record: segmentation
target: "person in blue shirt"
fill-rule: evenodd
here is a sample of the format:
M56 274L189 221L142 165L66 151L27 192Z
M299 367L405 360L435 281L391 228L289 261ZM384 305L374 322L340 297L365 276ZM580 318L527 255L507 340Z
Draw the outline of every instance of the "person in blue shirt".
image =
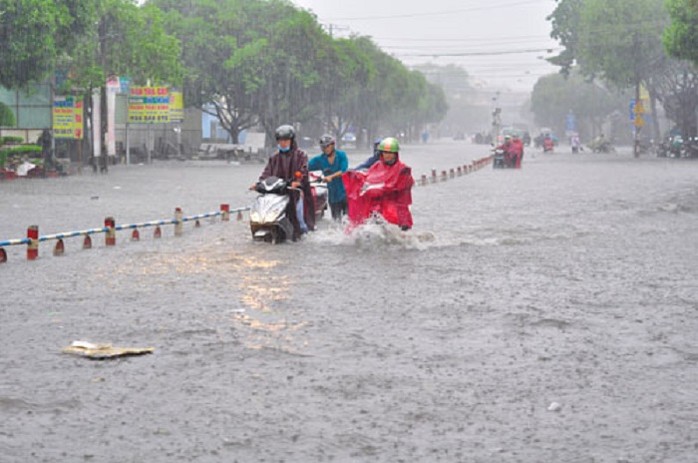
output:
M308 167L310 171L317 170L321 170L328 187L328 199L333 219L340 220L347 211L347 205L346 194L342 179L342 174L348 170L348 159L346 153L335 149L336 142L334 137L328 134L321 136L319 143L323 153L312 158L309 162Z
M362 163L355 167L354 170L366 170L370 168L374 164L380 160L380 151L377 149L379 145L383 138L375 138L373 146L373 152L372 156L367 159Z

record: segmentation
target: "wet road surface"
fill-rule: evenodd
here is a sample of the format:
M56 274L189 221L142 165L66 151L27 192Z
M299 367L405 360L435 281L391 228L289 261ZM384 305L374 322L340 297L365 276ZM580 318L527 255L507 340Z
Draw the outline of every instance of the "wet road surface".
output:
M80 240L67 241L65 257L51 257L51 245L43 242L39 261L26 262L23 247L8 248L9 262L0 266L4 289L0 305L0 462L301 462L320 461L415 462L694 462L698 453L698 283L698 163L680 160L632 159L626 151L616 155L544 155L528 151L522 171L485 170L413 191L415 228L407 234L372 226L349 237L325 218L319 230L300 243L274 246L251 242L247 222L187 224L183 238L174 238L169 226L157 242L144 230L141 242L130 242L125 231L118 235L116 248L103 248L103 236L95 237L95 249L80 251ZM23 238L27 225L38 223L43 234L97 227L111 214L120 223L169 218L177 205L188 215L216 210L219 204L247 205L254 195L245 191L262 166L189 163L113 168L108 175L0 184L0 237ZM444 140L427 146L408 146L401 155L416 175L457 166L488 153L481 147ZM61 349L76 339L157 348L153 355L98 362L61 354ZM354 153L349 164L356 165L365 157Z

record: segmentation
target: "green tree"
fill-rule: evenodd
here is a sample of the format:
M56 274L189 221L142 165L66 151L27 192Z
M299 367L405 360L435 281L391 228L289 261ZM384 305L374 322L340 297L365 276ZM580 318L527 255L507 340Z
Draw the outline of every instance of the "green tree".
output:
M552 128L558 133L564 133L566 128L565 124L566 118L570 111L576 116L581 137L588 139L601 131L602 124L614 111L623 110L627 107L626 95L610 91L597 82L586 81L579 73L573 70L568 77L558 74L553 74L539 78L534 87L531 99L531 108L537 124Z
M682 61L668 57L665 63L658 68L662 71L655 74L652 81L652 90L664 108L667 117L676 123L685 137L693 137L698 136L698 74L694 65L688 61Z
M585 0L555 0L558 4L552 14L547 17L552 26L551 37L559 41L564 48L558 56L547 59L553 64L561 67L561 71L564 75L568 75L577 58L577 53L578 35L581 12Z
M328 56L327 65L322 68L322 78L321 85L323 112L323 118L322 122L339 140L352 127L356 127L360 120L362 109L360 96L364 88L377 77L375 67L368 54L364 53L357 43L358 37L334 40L332 53Z
M77 0L70 1L34 0L0 0L0 62L0 85L9 88L26 88L28 84L45 80L53 69L56 58L70 42L72 37L68 32L74 26L79 30L84 24L84 18L72 17L71 13L77 14L83 11Z
M15 119L14 114L10 108L4 104L5 103L0 102L0 127L14 127L16 123Z
M677 58L691 60L694 64L698 64L698 0L666 0L666 6L671 19L671 25L665 29L663 38L665 47L670 54Z

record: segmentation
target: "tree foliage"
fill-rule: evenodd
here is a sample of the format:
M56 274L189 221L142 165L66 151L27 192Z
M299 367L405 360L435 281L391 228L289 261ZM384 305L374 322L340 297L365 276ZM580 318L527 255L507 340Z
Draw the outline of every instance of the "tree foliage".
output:
M0 103L0 127L14 127L16 122L14 115L12 111L8 106L1 102Z
M70 20L66 11L61 2L49 2L45 0L0 0L0 44L0 85L10 88L25 87L28 83L42 80L47 76L59 51L59 47L56 39L58 31L69 26Z
M649 92L652 107L655 101L662 103L668 117L676 122L687 136L698 131L695 115L698 103L691 92L695 90L696 68L668 57L664 46L676 56L690 59L698 54L696 44L698 25L698 0L617 0L610 2L603 0L558 0L558 6L549 18L553 24L553 37L558 39L565 48L564 52L551 61L561 66L564 73L575 65L584 76L599 77L621 89L644 86ZM674 22L669 26L669 14Z
M664 32L663 40L668 53L677 58L691 60L694 64L698 65L698 0L666 0L666 6L671 19L671 24Z
M627 102L616 92L609 91L597 82L590 82L586 80L577 72L573 71L568 77L558 74L554 74L543 77L535 84L531 99L531 108L537 124L552 128L558 133L564 133L566 116L571 111L576 117L582 138L588 138L600 131L603 121L612 113L627 106Z
M285 0L150 0L142 5L134 0L0 0L0 85L17 88L48 79L57 71L66 77L62 91L83 91L89 96L93 88L103 87L109 75L129 76L135 84L183 84L186 103L216 114L235 141L241 130L260 125L269 135L281 122L320 127L340 135L350 129L374 133L415 133L425 124L443 118L447 108L443 91L381 50L367 37L336 39L325 32L315 16Z
M443 116L446 99L421 76L411 72L400 62L386 54L365 37L335 39L326 33L313 15L282 0L192 0L188 2L173 0L151 0L151 4L163 10L167 18L168 31L178 36L183 45L181 58L186 68L185 98L189 104L200 106L217 116L235 142L241 130L260 124L270 136L277 125L284 123L321 127L339 137L349 129L363 128L370 134L385 130L392 132L410 132L412 127Z
M56 70L68 72L70 76L70 83L85 88L102 86L110 73L131 76L136 82L143 82L147 79L162 82L176 83L181 73L179 61L179 44L175 38L166 34L163 27L161 13L158 9L150 7L140 7L132 0L0 0L0 61L0 85L10 88L23 88L32 83L46 81Z
M547 59L553 64L561 67L561 71L564 75L568 75L577 58L577 51L578 35L581 12L584 0L555 0L558 4L552 14L547 17L552 26L551 37L559 41L564 48L558 56Z
M659 38L667 22L666 12L663 7L663 0L619 0L611 2L604 0L586 0L581 12L578 35L577 53L584 71L588 74L594 73L603 75L605 79L623 88L631 86L643 81L653 72L664 55Z

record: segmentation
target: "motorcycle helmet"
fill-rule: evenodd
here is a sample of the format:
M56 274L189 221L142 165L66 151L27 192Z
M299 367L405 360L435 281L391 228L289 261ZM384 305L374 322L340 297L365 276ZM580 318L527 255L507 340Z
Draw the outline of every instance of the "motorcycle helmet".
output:
M328 134L325 134L320 137L319 141L320 147L324 149L327 146L336 144L336 140L335 139L332 135Z
M275 131L275 138L277 141L282 139L289 140L295 140L295 130L292 125L285 124L287 125L282 125L278 127Z
M392 137L387 137L380 142L378 146L378 151L384 152L399 153L399 144L397 139Z

